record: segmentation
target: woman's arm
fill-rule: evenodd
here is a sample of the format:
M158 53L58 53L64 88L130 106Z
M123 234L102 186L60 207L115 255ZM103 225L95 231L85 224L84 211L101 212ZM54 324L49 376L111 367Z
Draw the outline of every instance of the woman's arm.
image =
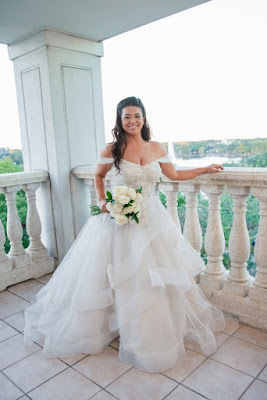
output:
M94 178L95 176L94 182L99 204L99 206L102 212L109 212L106 208L106 203L105 198L106 200L105 187L104 181L106 175L111 168L112 167L112 163L108 163L110 164L98 164L95 173ZM111 152L110 147L106 146L104 150L100 153L100 156L108 158L111 158L112 156Z
M179 180L179 181L191 179L205 173L209 173L218 172L224 169L221 165L217 164L212 164L206 167L200 168L196 168L188 170L181 170L177 171L174 166L173 164L169 163L166 164L162 163L161 165L162 173L167 177L172 180Z
M192 179L200 175L205 173L209 173L218 172L224 169L221 165L217 164L212 164L206 167L187 170L181 170L177 171L172 163L171 162L169 163L161 163L161 169L163 174L167 177L172 180L185 180ZM158 157L159 158L168 156L166 151L164 147L159 143L157 142L153 142L153 144L157 153Z

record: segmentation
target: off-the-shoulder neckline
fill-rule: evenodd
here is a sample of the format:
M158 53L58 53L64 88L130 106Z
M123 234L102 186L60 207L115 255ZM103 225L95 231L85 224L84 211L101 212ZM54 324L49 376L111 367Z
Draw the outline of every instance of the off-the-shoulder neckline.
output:
M127 160L123 158L120 160L123 161L142 167L145 167L152 164L156 162L159 162L160 164L160 160L165 159L169 159L169 157L168 156L165 156L161 157L144 165L140 164ZM102 157L100 158L104 158L108 160L114 160L113 158L109 157L100 156ZM171 159L170 162L171 164Z

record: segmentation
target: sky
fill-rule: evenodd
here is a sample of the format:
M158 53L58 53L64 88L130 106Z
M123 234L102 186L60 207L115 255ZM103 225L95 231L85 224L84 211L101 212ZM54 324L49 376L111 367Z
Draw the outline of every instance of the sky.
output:
M106 140L111 141L111 130L114 126L116 106L121 99L130 96L140 97L145 106L148 120L152 129L154 140L165 141L178 141L267 137L267 120L266 116L267 96L267 0L214 0L209 2L105 41L102 62L102 77ZM15 86L12 62L8 58L6 46L0 44L0 147L21 148Z

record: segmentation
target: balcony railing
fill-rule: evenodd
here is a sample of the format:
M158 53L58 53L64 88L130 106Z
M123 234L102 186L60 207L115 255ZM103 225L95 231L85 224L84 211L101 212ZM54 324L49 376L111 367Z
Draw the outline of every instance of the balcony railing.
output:
M166 194L168 211L173 218L179 229L181 229L179 218L177 212L177 192L182 191L186 197L186 213L183 234L195 249L200 252L202 245L202 233L199 221L197 207L197 196L200 191L207 195L209 202L207 229L204 240L205 251L207 255L207 263L205 269L198 278L199 283L201 288L213 304L222 309L238 316L240 321L259 328L267 330L267 173L266 169L230 168L217 174L205 174L189 181L178 182L171 181L164 177L158 182L157 189L162 191ZM247 269L247 261L250 255L250 243L246 220L246 199L251 192L259 201L260 207L260 218L255 246L254 256L257 266L255 278L250 275ZM225 248L225 242L220 213L220 200L223 192L227 192L233 200L233 220L228 247L231 264L230 271L227 271L222 261ZM97 204L97 200L94 185L94 167L77 167L72 172L76 178L83 179L90 190L92 204ZM106 184L109 185L109 178L107 174Z
M189 181L178 182L171 181L164 177L158 182L156 190L161 190L166 194L168 211L173 218L179 229L181 229L177 209L177 194L180 190L186 197L186 213L183 234L197 251L201 251L203 240L197 211L198 205L197 198L200 191L206 194L209 200L207 228L204 240L204 245L207 256L207 263L205 269L198 278L200 286L210 301L218 307L238 316L240 321L262 329L267 329L267 169L230 168L217 174L205 174ZM0 291L8 286L28 279L41 276L54 270L54 260L48 256L48 251L42 243L40 238L41 232L41 224L36 205L35 194L39 186L49 182L49 176L47 172L41 171L0 175L0 193L4 193L7 204L7 235L10 241L10 250L7 255L4 249L5 233L0 220ZM246 212L246 198L251 193L259 200L260 208L260 217L254 255L255 261L257 265L255 278L248 273L247 263L250 253L250 244L245 216ZM233 199L233 223L230 234L228 250L231 263L230 272L225 269L222 256L224 252L225 242L220 213L220 197L225 190ZM22 227L20 222L16 205L16 193L21 189L25 190L27 202L27 220L26 227L30 242L29 247L25 250L22 245ZM83 179L90 191L92 204L97 204L96 194L94 186L94 167L88 166L75 168L73 174L75 178ZM108 188L110 178L107 176L106 183Z
M2 222L0 219L0 291L11 285L28 279L40 277L53 271L54 269L54 259L48 256L48 251L42 243L40 238L41 232L41 224L36 205L36 200L35 196L37 188L43 183L49 181L49 174L44 171L35 171L33 172L22 172L10 174L4 174L0 175L0 190L5 196L7 207L7 227L6 225L7 236L10 242L10 252L6 254L4 246L5 245L6 237ZM22 238L23 232L16 204L16 194L21 188L26 192L27 206L27 216L26 229L29 236L30 243L26 251L22 245Z

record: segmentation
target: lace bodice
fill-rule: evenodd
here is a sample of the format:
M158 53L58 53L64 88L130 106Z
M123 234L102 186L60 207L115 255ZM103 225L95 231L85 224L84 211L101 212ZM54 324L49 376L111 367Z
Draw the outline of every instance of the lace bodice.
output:
M125 185L131 188L138 189L142 186L142 193L143 199L142 203L141 208L143 215L143 222L145 222L145 217L147 208L151 202L151 198L155 196L155 186L159 179L162 173L160 166L160 163L171 163L169 157L163 157L158 159L143 166L126 160L122 159L120 165L120 171L113 165L109 173L111 191L114 186ZM112 158L99 157L99 163L105 164L114 162Z
M161 169L158 162L153 162L143 166L124 160L121 161L120 168L120 172L113 166L110 172L110 180L111 190L114 186L121 185L125 185L132 188L137 189L142 186L142 190L143 198L146 199L154 195L155 191L155 184L159 179L161 175Z
M120 165L120 171L118 171L116 167L112 166L109 174L110 178L110 183L111 189L115 186L121 185L125 185L132 188L137 189L142 185L142 191L143 197L147 198L152 196L155 192L155 186L161 175L160 163L169 163L171 162L168 156L166 156L158 159L143 166L126 160L122 158ZM100 157L98 163L104 164L113 163L113 158Z

